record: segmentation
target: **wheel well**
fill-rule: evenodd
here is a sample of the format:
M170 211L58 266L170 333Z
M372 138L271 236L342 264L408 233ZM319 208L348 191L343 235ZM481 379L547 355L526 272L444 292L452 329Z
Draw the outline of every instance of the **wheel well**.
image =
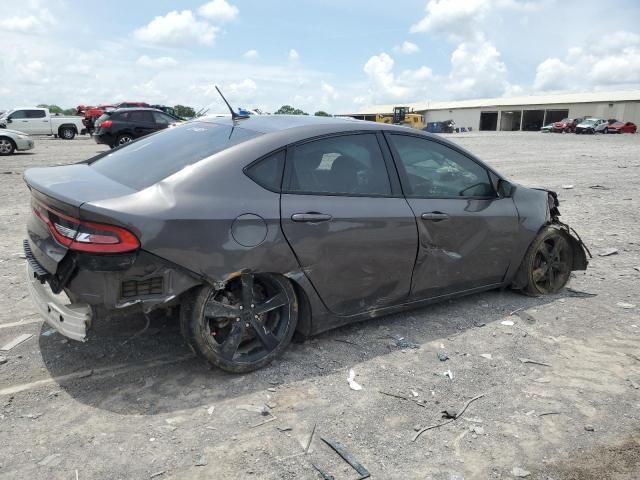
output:
M298 302L298 306L299 314L296 332L306 337L310 335L312 330L312 314L310 302L304 289L295 281L290 278L286 278L293 286Z
M6 139L10 141L14 148L17 148L15 141L10 137L2 135L0 135L0 139Z
M63 124L59 126L58 131L58 135L60 135L61 130L65 128L69 128L73 129L76 134L78 133L77 126L73 124Z

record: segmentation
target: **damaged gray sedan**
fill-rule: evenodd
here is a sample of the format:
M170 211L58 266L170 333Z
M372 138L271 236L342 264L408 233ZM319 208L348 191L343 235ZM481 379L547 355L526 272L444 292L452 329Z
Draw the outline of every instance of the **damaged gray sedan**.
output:
M50 326L73 339L85 341L91 322L105 321L116 312L143 312L179 306L182 331L191 348L210 362L227 371L244 372L264 366L284 351L295 333L306 337L341 325L484 290L512 287L533 295L557 292L566 285L572 271L587 268L586 248L569 227L559 221L558 200L553 192L516 185L457 145L441 137L408 128L347 119L277 116L253 116L244 119L202 118L153 135L75 165L28 169L24 178L31 192L32 209L25 246L29 289L38 308Z

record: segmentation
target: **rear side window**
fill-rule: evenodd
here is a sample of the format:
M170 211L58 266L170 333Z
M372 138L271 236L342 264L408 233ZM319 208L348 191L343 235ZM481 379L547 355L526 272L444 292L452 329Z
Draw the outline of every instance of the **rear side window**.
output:
M343 135L321 139L295 146L291 155L287 157L289 183L288 190L293 193L342 195L391 195L390 183L384 159L375 134L356 134L354 135Z
M134 111L128 112L128 120L132 122L147 123L154 123L154 118L153 120L152 112L142 110L144 111Z
M285 151L283 150L257 161L246 169L245 173L254 181L264 188L271 191L280 192L285 155Z
M257 137L260 133L238 127L233 127L206 122L190 122L140 139L116 150L109 154L91 163L92 167L105 176L136 190L141 190L154 184L190 165L232 146Z
M44 110L27 110L27 118L43 118L47 115L46 114Z

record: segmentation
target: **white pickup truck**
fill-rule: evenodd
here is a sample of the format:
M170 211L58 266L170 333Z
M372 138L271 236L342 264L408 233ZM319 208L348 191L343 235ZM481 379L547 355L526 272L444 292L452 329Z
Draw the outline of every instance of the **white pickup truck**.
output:
M27 107L18 107L3 113L0 117L0 128L6 128L19 131L29 135L53 135L63 139L71 140L78 134L86 134L86 128L82 122L83 117L79 116L65 116L51 115L47 108Z

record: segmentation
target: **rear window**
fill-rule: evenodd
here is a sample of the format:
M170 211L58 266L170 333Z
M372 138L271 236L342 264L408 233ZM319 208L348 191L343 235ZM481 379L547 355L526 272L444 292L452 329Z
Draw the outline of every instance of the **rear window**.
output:
M91 163L92 167L105 176L124 185L137 190L142 190L185 168L207 157L240 143L259 136L260 133L241 128L204 122L190 122L177 127L168 129L136 141L109 154Z

